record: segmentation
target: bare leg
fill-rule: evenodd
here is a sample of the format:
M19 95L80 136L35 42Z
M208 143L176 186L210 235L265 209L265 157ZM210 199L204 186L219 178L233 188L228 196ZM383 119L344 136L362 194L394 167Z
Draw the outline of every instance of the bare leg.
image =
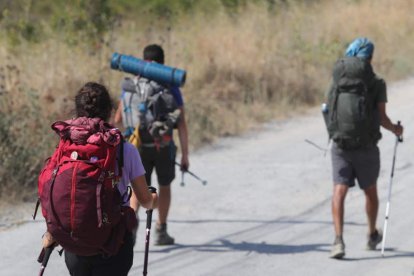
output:
M158 224L162 224L167 222L167 219L169 211L171 200L171 190L170 185L166 186L159 186L159 199L158 214L159 212L158 220Z
M370 186L364 190L366 199L366 211L368 219L369 233L372 234L376 231L376 222L378 211L379 203L378 198L377 189L376 185L372 185Z
M348 190L348 186L347 185L339 184L335 184L334 186L334 190L332 200L332 211L334 226L336 237L342 237L343 232L344 214L344 203L346 195Z
M167 219L169 211L171 199L171 190L169 185L167 186L159 186L159 198L158 215L158 219L156 229L156 239L155 244L160 245L169 245L174 244L174 238L168 235L167 230Z

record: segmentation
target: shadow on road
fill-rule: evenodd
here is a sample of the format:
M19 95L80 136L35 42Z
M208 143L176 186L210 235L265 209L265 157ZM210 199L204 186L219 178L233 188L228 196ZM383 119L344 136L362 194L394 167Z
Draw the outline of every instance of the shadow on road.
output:
M311 251L317 251L324 252L328 250L322 249L322 247L325 247L329 244L312 244L294 245L272 244L268 244L264 242L258 243L245 242L237 243L232 242L228 240L220 240L222 246L226 248L231 251L245 251L250 253L253 252L261 254L286 254L301 253L305 253Z
M251 223L272 224L321 224L332 225L332 221L314 220L300 220L286 219L266 220L244 219L202 219L198 220L170 220L169 223L186 224L197 224L220 223ZM356 222L348 221L344 223L345 225L366 226L366 223L362 223Z
M353 258L344 258L341 260L346 261L354 261L371 260L386 259L405 258L410 258L414 257L414 252L403 251L399 251L393 248L386 248L384 253L384 257L381 255L380 250L376 250L378 251L378 255L369 257Z
M160 249L152 249L151 252L162 253L167 253L179 250L188 249L193 251L206 252L229 252L238 251L250 253L269 254L287 254L304 253L312 251L327 252L328 250L322 248L329 245L327 244L312 244L294 245L272 244L268 244L264 242L259 243L247 242L244 241L239 243L233 242L229 240L225 239L219 239L216 243L195 245L191 245L177 244Z
M303 253L312 251L327 252L330 250L322 247L328 247L329 249L330 244L324 244L320 243L295 245L285 244L269 244L264 241L258 243L242 241L243 242L236 242L229 240L232 238L240 239L241 235L246 233L255 231L258 229L268 229L263 225L280 225L277 229L271 231L281 231L293 225L300 224L333 225L331 221L315 220L297 220L282 218L281 219L273 220L224 219L184 220L170 220L171 223L199 224L220 223L230 223L259 224L252 227L235 232L215 239L209 242L202 244L175 244L171 246L151 248L151 252L158 253L182 252L183 251L189 252L193 251L204 252L225 252L240 251L249 253L270 254L288 254ZM354 222L348 222L345 224L350 225L364 226L367 224ZM139 253L143 251L135 251Z

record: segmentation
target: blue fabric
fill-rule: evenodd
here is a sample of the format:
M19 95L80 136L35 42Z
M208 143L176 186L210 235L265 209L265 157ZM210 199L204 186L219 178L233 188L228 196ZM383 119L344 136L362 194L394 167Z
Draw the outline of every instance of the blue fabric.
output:
M365 38L357 38L349 45L346 51L345 55L347 56L351 56L369 59L370 58L372 57L374 50L374 45L369 39Z
M179 87L175 86L174 85L171 89L171 93L173 94L174 98L176 101L178 105L178 107L183 107L184 103L181 91L180 91Z

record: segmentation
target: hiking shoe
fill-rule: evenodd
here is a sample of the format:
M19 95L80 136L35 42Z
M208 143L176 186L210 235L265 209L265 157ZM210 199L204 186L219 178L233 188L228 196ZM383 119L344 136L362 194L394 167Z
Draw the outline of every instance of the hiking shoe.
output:
M343 241L338 241L340 242L335 242L332 247L330 254L330 258L338 259L342 259L345 255L345 245Z
M155 245L173 245L175 240L174 239L174 238L170 236L167 232L167 226L165 222L164 224L158 225L156 227L155 235L156 233Z
M374 233L369 235L368 237L367 250L376 250L376 246L380 243L382 242L382 238L383 238L381 231L376 230Z

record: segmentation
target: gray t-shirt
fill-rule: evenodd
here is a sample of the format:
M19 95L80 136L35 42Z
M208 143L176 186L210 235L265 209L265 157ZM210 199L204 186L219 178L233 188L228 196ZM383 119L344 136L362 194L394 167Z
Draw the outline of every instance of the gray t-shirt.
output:
M372 95L374 100L373 102L377 104L380 103L386 103L387 101L387 95L386 84L384 80L376 75L374 79L373 87L372 88L372 92L370 89L370 94Z
M376 75L374 78L373 84L369 91L370 102L372 103L373 117L374 126L373 129L376 133L378 140L382 137L380 130L380 116L378 108L378 103L386 103L387 101L387 97L386 84L384 80Z

